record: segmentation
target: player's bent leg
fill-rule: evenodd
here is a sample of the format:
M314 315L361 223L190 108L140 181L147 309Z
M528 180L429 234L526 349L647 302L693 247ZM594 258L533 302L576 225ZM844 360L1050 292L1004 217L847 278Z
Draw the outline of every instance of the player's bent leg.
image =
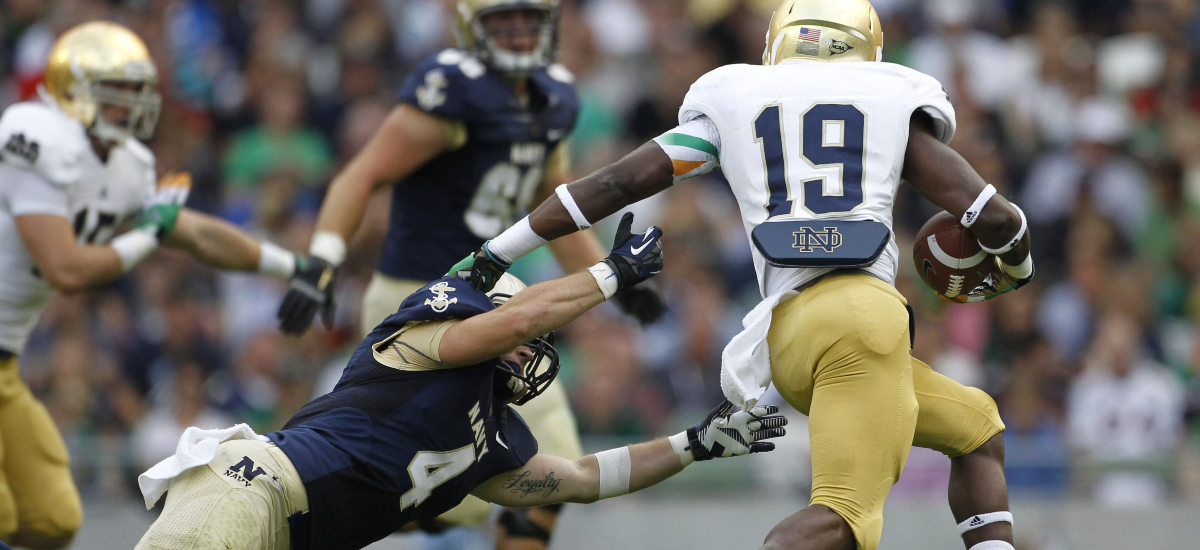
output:
M847 544L865 550L877 548L883 527L882 509L888 493L902 471L912 440L918 414L908 342L908 319L903 298L889 285L867 275L838 275L820 282L775 309L769 336L773 380L781 395L800 411L808 414L813 472L812 497L809 508L781 522L767 542L771 548L840 549ZM825 507L844 520L853 536L847 541L837 539L838 526L819 507Z
M529 508L507 508L503 510L499 518L496 539L496 550L544 550L548 547L551 535L557 522L558 514L562 508L562 504L549 506Z
M0 443L3 447L3 471L11 497L12 508L4 509L4 499L0 496L0 513L16 511L16 528L8 539L12 544L37 550L64 548L70 543L82 522L82 503L71 474L66 447L46 408L34 398L20 377L15 357L0 365ZM12 523L12 519L0 516L0 526L6 528Z
M853 531L842 516L827 507L818 504L799 511L777 524L766 537L762 550L793 550L799 548L816 548L836 550L853 550L857 544Z
M1012 524L1008 506L1007 490L1004 474L1004 448L1002 434L1004 427L994 402L984 391L964 386L935 372L919 360L913 359L915 390L920 407L914 445L934 449L950 456L952 465L948 493L950 506L965 544L969 548L999 550L1012 549Z
M388 276L376 271L364 292L360 325L360 330L363 336L367 335L370 331L387 317L397 311L404 299L427 284L429 282L407 279L399 279Z
M231 550L287 550L292 546L288 516L308 511L307 497L300 477L284 453L272 443L250 440L235 440L221 444L216 458L210 464L189 469L170 482L163 511L137 545L134 550L204 550L217 548Z

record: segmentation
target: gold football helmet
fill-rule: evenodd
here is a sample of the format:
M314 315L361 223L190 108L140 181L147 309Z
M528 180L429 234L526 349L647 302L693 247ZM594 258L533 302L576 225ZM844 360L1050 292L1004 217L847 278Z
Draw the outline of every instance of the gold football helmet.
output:
M557 55L557 28L559 0L457 0L455 34L461 48L473 54L495 70L505 73L527 73L552 63ZM501 47L488 34L481 21L488 14L517 9L537 10L543 14L539 29L539 43L531 52L514 52Z
M773 14L766 37L766 46L763 56L763 65L772 65L788 59L806 59L829 62L848 61L882 61L883 36L879 17L869 0L784 0Z
M97 21L79 25L65 32L52 47L46 67L44 91L66 114L81 121L92 135L109 142L119 142L132 135L146 140L153 135L161 107L161 98L157 91L158 80L156 68L143 41L132 31L116 23ZM122 107L129 113L123 120L109 120L101 113L104 106Z

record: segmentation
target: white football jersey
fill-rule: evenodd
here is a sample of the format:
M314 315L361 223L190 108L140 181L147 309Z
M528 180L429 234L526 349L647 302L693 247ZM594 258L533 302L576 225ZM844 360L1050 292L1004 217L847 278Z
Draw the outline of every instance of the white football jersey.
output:
M82 124L51 105L36 101L11 105L0 116L0 290L0 348L20 354L45 304L53 294L53 288L37 273L35 265L16 228L15 218L22 215L45 214L60 216L72 221L79 244L103 244L113 237L122 223L138 212L144 202L154 191L156 183L154 155L143 144L132 138L113 148L105 164L95 155Z
M921 108L934 119L936 137L949 143L955 129L955 114L943 88L934 78L897 64L864 62L826 63L793 59L775 66L729 65L710 72L693 84L679 111L680 127L656 139L673 160L677 180L707 171L712 163L705 151L712 152L737 199L748 238L753 229L770 218L860 220L875 220L892 229L892 209L901 178L911 115ZM763 297L794 288L827 272L830 268L780 268L769 265L757 248L752 253ZM893 234L880 258L865 270L894 284L899 254ZM705 127L719 135L705 138Z

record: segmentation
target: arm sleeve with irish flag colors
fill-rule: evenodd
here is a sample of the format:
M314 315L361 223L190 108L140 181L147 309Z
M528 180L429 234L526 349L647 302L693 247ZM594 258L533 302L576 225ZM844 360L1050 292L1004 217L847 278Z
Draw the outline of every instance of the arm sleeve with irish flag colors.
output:
M671 160L674 168L674 183L709 172L719 166L720 137L716 126L707 116L701 115L655 138L654 141L664 150Z

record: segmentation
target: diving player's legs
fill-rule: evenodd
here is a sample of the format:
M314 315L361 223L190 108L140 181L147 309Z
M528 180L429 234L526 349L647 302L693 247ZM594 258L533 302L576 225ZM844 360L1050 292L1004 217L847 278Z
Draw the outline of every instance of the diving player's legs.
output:
M273 443L254 440L234 440L221 443L212 463L188 469L170 482L163 511L137 545L134 550L202 550L219 548L233 550L287 550L291 548L289 516L308 511L307 494L299 475L286 455Z
M70 471L67 451L58 430L44 406L35 399L20 377L17 358L13 356L0 362L0 443L3 447L3 475L7 483L7 495L0 491L0 526L5 529L4 540L18 546L39 549L63 548L69 544L82 521L82 504Z
M538 441L540 452L567 458L579 458L582 454L576 422L564 389L556 379L538 398L516 408ZM560 506L514 510L506 510L501 513L497 539L497 550L539 549L544 547L554 527ZM405 298L425 285L426 281L395 278L376 272L364 293L362 312L361 330L365 334L398 308ZM473 527L482 525L491 513L494 506L471 495L460 504L438 517L439 521L454 525Z
M921 361L913 359L914 383L920 410L913 445L938 450L952 458L948 494L950 506L967 548L986 543L992 544L981 548L1010 549L1013 542L1011 516L1006 515L1009 509L1004 471L1003 425L994 402L987 394L975 388L966 387L934 371Z
M909 323L904 300L891 285L865 274L832 275L775 308L769 338L773 380L780 394L800 412L808 414L813 475L811 505L778 524L767 537L764 548L843 550L847 548L876 549L882 532L882 508L890 489L902 472L917 424L918 406L913 387L913 368L909 351Z

